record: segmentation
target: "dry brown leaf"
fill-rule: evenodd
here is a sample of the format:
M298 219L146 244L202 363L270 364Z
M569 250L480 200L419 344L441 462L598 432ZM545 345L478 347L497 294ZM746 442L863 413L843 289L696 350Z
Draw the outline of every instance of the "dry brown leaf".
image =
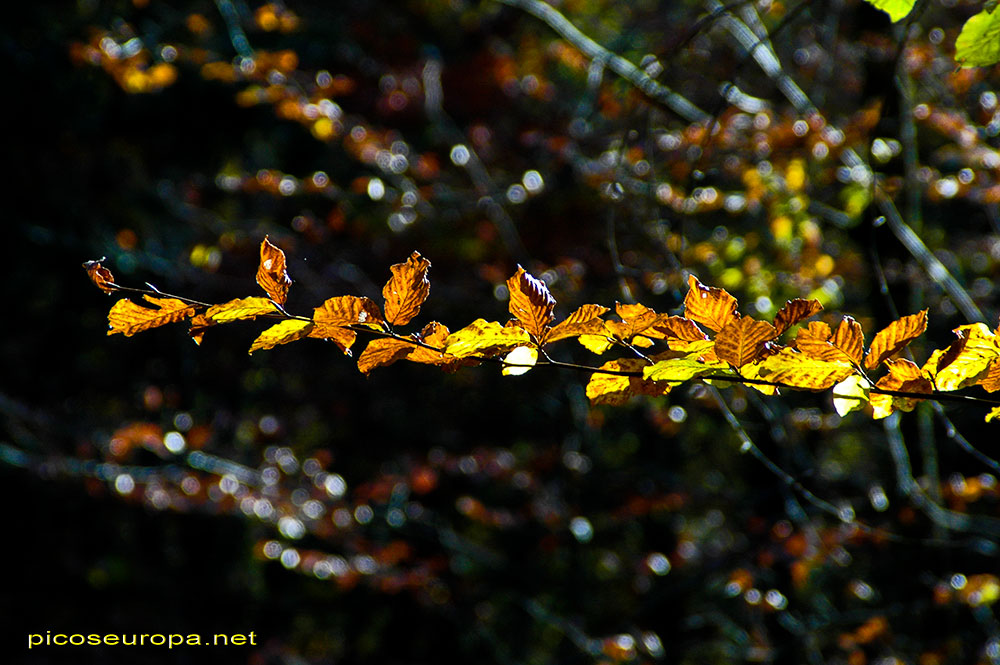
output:
M787 301L783 307L776 313L774 320L774 326L776 330L776 336L782 334L792 326L820 312L823 308L821 304L818 300L812 299L808 300L796 298L792 300Z
M430 283L427 275L431 263L417 252L413 252L406 262L390 266L392 276L383 289L385 318L390 325L405 325L418 315L422 305L429 295Z
M776 328L767 322L755 320L750 317L743 317L730 322L715 336L715 352L718 358L738 368L759 359L761 351L765 343L775 338L778 334Z
M556 303L544 282L527 273L522 267L518 266L517 272L507 280L507 287L510 295L509 306L509 311L535 339L540 344L544 344L549 331L548 327L554 318L553 309Z
M375 368L387 366L405 357L415 348L413 343L393 338L378 338L370 341L358 359L358 367L361 372L367 375Z
M864 363L866 369L872 370L879 366L885 360L902 349L910 342L924 332L927 326L927 309L916 314L905 316L894 322L876 334L872 342Z
M178 299L143 295L145 300L156 307L145 307L127 299L120 300L113 305L108 315L109 325L108 335L119 333L129 336L142 331L183 320L192 317L195 313L198 307Z
M116 286L114 277L110 271L101 264L102 259L97 261L86 261L83 265L92 283L105 293L110 294L116 290Z
M600 317L607 312L608 308L598 305L588 304L580 307L553 327L546 338L546 342L550 343L561 339L586 335L600 334L604 332L604 321Z
M314 323L312 328L310 328L306 334L307 337L333 341L347 357L352 355L350 349L356 339L357 335L355 331L348 328L331 325Z
M694 275L689 275L689 291L684 300L685 312L685 317L692 320L705 325L712 330L718 332L733 320L740 316L737 312L738 302L733 296L724 290L703 285Z
M899 391L915 393L932 393L934 389L932 382L917 365L906 359L899 359L894 361L890 360L885 363L890 372L876 383L876 389ZM909 397L888 395L872 391L869 395L869 401L872 407L874 419L881 419L887 417L895 410L912 411L920 399Z
M266 235L260 246L260 260L256 276L256 281L272 300L279 305L284 305L292 281L286 270L286 261L284 252L270 242Z
M378 305L367 297L347 296L338 296L327 300L319 307L314 309L313 321L319 327L363 325L376 329L383 329L383 319Z

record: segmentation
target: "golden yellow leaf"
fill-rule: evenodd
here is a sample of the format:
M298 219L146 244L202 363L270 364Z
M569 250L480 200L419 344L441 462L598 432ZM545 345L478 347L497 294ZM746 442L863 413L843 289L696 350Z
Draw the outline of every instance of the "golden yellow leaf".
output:
M550 343L561 339L588 334L599 334L604 331L604 322L600 317L609 310L604 306L589 304L582 306L573 312L562 321L553 326L546 338L546 342Z
M355 331L349 328L336 326L327 324L318 324L314 322L313 327L309 329L306 335L308 337L333 341L344 354L350 357L352 354L350 349L356 339L357 335Z
M313 321L320 328L336 326L341 327L353 325L364 325L371 328L378 329L383 329L383 321L381 313L376 303L365 297L349 296L338 296L327 300L319 307L314 309Z
M752 363L743 366L738 369L738 373L743 377L747 379L755 380L759 379L764 380L760 375L760 365L756 363ZM779 390L777 386L765 384L751 383L745 383L745 385L766 395L777 395Z
M595 372L591 377L586 387L586 394L592 404L622 405L632 397L640 395L658 396L667 394L672 386L666 383L655 383L651 381L646 381L640 376L625 376ZM603 364L600 369L616 372L620 371L638 373L648 366L644 360L636 358L615 360Z
M652 324L657 321L658 316L655 311L641 304L630 304L616 303L616 312L623 321L607 321L605 327L612 335L624 341L628 341L636 335L649 329Z
M819 360L804 353L785 348L778 353L768 357L759 364L761 378L792 387L813 390L825 390L846 378L855 370L848 362Z
M580 334L577 341L588 350L598 355L602 354L610 348L614 343L612 339L607 335L591 334Z
M111 272L101 264L101 261L86 261L83 265L92 283L105 293L110 294L116 290L115 279Z
M903 348L911 341L924 332L927 326L927 309L916 314L905 316L895 321L875 335L865 360L865 368L871 370L877 367L888 358Z
M503 376L515 376L522 375L530 371L537 362L538 354L538 349L531 346L519 346L508 353L503 360L504 365L502 371Z
M996 406L990 411L985 418L985 422L991 422L992 420L1000 418L1000 406Z
M776 313L774 320L774 326L776 330L776 336L781 334L789 328L797 323L814 315L823 309L822 305L818 300L812 299L808 300L796 298L792 300L787 301L783 307Z
M684 299L685 317L694 321L705 325L712 330L718 332L739 315L736 311L738 304L736 299L725 290L704 285L693 275L689 275L689 291Z
M260 246L260 260L255 280L273 301L280 305L284 305L292 281L286 270L286 259L283 251L271 243L266 235Z
M986 373L978 380L978 385L988 392L997 392L1000 388L1000 360L995 360L990 365Z
M988 375L992 365L1000 356L1000 352L995 335L982 322L957 328L953 331L959 338L944 351L936 350L923 368L933 379L934 386L941 391L951 391L977 384Z
M419 313L421 306L429 295L430 283L427 275L431 262L414 251L405 263L396 264L390 267L392 275L382 290L385 302L385 319L392 325L406 325Z
M449 335L445 344L444 352L456 358L462 358L474 355L488 355L494 352L507 350L531 341L527 331L518 327L505 327L495 322L488 322L481 318L476 320L471 324Z
M509 304L509 312L522 324L523 328L535 338L540 345L545 343L548 332L548 327L554 318L553 311L556 302L545 284L525 271L522 267L518 266L517 272L507 280L507 287L510 295Z
M183 320L192 317L195 313L198 306L190 304L178 299L143 295L144 299L156 307L145 307L127 299L120 300L113 305L108 316L109 326L108 335L119 333L129 336L142 331Z
M889 373L877 381L875 387L882 390L887 390L914 393L933 393L933 385L930 380L918 366L906 359L885 362ZM912 411L919 399L906 396L887 395L882 393L873 392L868 396L873 409L873 418L880 419L887 417L895 410Z
M654 381L672 383L681 383L697 377L708 375L718 375L726 373L730 369L726 363L719 361L708 363L699 361L694 353L689 356L678 358L670 358L656 362L652 365L646 365L643 369L643 379Z
M674 338L689 341L706 340L707 336L698 326L694 321L680 316L668 316L660 315L652 326L652 330L658 334L653 334L647 331L644 333L648 336L660 338Z
M249 353L259 350L268 350L280 345L301 339L308 336L313 327L312 322L296 319L288 319L280 322L266 329L255 339L250 348Z
M870 382L859 374L855 373L835 385L832 390L834 407L837 413L843 417L849 412L863 408L865 404L869 402L869 391L871 387Z
M732 321L719 331L715 339L715 352L718 358L738 368L757 360L765 343L777 337L777 329L768 322L755 320L750 317L743 317Z
M204 314L205 318L214 323L225 323L243 319L252 319L258 316L276 312L277 310L274 304L270 299L261 297L250 297L239 299L235 299L226 303L212 306Z

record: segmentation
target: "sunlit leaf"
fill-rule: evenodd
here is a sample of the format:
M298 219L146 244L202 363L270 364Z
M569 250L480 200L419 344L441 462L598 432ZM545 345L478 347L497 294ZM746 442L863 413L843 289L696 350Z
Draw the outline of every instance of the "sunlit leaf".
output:
M767 322L755 320L749 317L743 317L732 321L719 331L715 339L715 352L718 358L738 368L757 360L764 344L777 336L777 332L774 326Z
M322 333L325 328L336 326L364 325L376 329L381 329L383 321L382 316L377 304L365 297L349 296L338 296L327 300L319 307L314 309L313 320L317 327L317 332Z
M707 335L700 329L694 321L680 316L665 316L661 315L652 326L652 330L657 334L652 334L648 331L645 332L646 335L664 338L674 338L689 341L703 340L707 339Z
M895 321L875 335L865 360L865 368L870 370L876 368L885 360L902 349L911 341L923 333L927 326L927 309L916 314L905 316Z
M543 282L526 272L522 267L518 266L517 272L507 280L507 287L510 295L509 306L509 311L540 344L544 344L548 331L548 327L554 318L553 311L556 302Z
M616 303L616 313L623 321L606 321L605 328L615 337L624 341L629 341L636 335L649 329L658 319L657 312L643 305L637 303L631 304Z
M845 316L841 321L836 331L834 332L830 341L837 348L850 358L850 360L856 364L860 364L863 355L864 337L861 325L853 318L849 316Z
M650 381L646 381L639 375L648 365L645 360L627 358L611 361L603 364L600 369L615 372L626 372L635 373L635 376L624 376L599 372L593 373L586 387L586 394L592 404L622 405L634 396L643 395L655 396L667 394L672 386L667 383L657 383Z
M648 380L672 383L681 383L700 376L721 374L728 370L728 365L720 361L709 363L701 362L693 356L678 358L671 358L659 361L652 365L646 365L643 369L643 378Z
M855 370L848 362L819 360L806 354L789 349L784 349L777 354L768 357L760 363L760 375L764 379L793 387L812 390L825 390L840 382Z
M992 420L1000 418L1000 406L996 406L990 411L985 418L985 422L991 422Z
M280 322L266 329L255 339L250 348L249 353L259 350L271 349L277 346L301 339L307 336L313 327L313 322L296 319L288 319Z
M834 408L841 417L852 411L862 409L869 400L869 392L871 385L867 379L855 373L835 385L832 391Z
M876 8L881 10L888 14L892 22L896 22L907 16L916 4L916 0L866 0L870 4Z
M178 299L145 295L142 297L155 307L146 307L127 299L120 300L113 305L108 316L109 326L108 335L119 333L129 336L142 331L183 320L192 317L198 307Z
M349 328L336 326L325 324L318 324L314 323L312 329L311 327L305 335L311 338L322 339L334 342L347 357L352 355L350 350L357 337L357 333Z
M991 12L985 9L967 20L955 42L955 60L963 67L970 67L989 66L1000 62L1000 11L995 10Z
M532 369L537 361L538 355L538 349L531 346L519 346L512 350L503 360L504 366L501 373L505 376L516 376L525 374Z
M725 290L704 285L693 275L689 275L689 290L684 301L685 317L699 323L703 324L712 330L718 332L734 319L739 316L736 312L738 305L737 300Z
M392 325L406 325L419 313L421 306L429 295L430 283L427 275L431 262L414 251L405 263L394 264L390 268L392 275L382 290L385 302L385 319Z
M445 345L444 352L457 358L461 358L476 354L490 353L496 351L504 351L527 343L531 341L527 331L518 327L505 327L495 322L488 322L480 318L469 325L449 335Z
M578 342L588 350L598 355L602 354L608 350L615 342L607 335L587 334L583 334L578 337Z
M359 370L366 375L376 368L390 365L401 359L405 358L414 348L414 344L403 340L392 338L378 338L370 341L360 355L357 362Z
M245 319L252 319L258 316L277 312L275 305L270 299L261 297L249 297L240 299L235 299L226 303L212 306L204 314L205 318L214 323L225 323Z
M609 310L604 306L589 304L580 307L554 326L549 332L545 341L549 343L562 339L576 336L600 334L604 331L604 322L600 317Z
M756 363L752 363L743 366L738 369L739 375L752 381L746 383L747 386L765 395L777 395L780 389L776 386L770 385L763 383L754 383L753 380L767 380L760 376L760 365Z
M941 391L952 391L976 384L985 377L993 362L1000 358L1000 349L995 336L982 322L957 328L954 332L960 337L945 350L936 350L923 368L933 379L934 386Z
M882 390L887 390L912 393L933 393L933 385L930 380L918 366L906 359L885 362L889 373L877 381L875 387ZM869 399L873 409L873 418L880 419L887 417L895 410L912 411L919 399L906 396L892 395L870 392Z
M105 293L110 294L115 291L115 279L111 272L101 264L101 261L86 261L83 265L92 283Z
M823 308L819 301L814 299L809 300L796 298L792 300L787 301L783 307L776 313L774 320L774 327L776 330L776 336L781 334L794 325L820 312Z
M283 251L268 241L268 237L266 235L260 246L260 260L255 280L273 301L280 305L284 305L292 281L286 270L286 259Z

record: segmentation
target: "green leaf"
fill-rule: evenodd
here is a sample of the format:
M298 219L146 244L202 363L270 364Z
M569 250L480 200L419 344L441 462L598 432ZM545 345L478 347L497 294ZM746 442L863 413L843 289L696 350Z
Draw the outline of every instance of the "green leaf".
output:
M989 12L984 10L970 18L964 25L955 43L955 60L964 68L993 65L1000 61L1000 11Z
M872 6L885 12L888 14L892 22L896 22L907 16L916 4L916 0L867 0Z

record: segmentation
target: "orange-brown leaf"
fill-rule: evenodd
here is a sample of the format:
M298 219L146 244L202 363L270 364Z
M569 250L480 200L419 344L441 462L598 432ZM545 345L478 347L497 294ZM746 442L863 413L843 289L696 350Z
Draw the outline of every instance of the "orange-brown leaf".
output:
M414 344L403 340L392 338L378 338L370 341L358 359L358 369L366 375L376 368L390 365L406 356L415 348Z
M92 283L105 293L110 294L116 290L116 286L114 277L110 271L101 264L101 261L86 261L83 265Z
M260 260L255 280L273 301L280 305L284 305L292 281L286 270L286 261L284 252L269 241L266 235L260 246Z
M755 320L750 317L743 317L732 321L719 331L715 339L715 352L718 358L738 368L757 360L764 344L777 336L776 328L767 322Z
M606 322L605 329L621 340L628 341L636 335L650 328L658 319L657 312L641 304L625 304L616 302L616 313L622 320L621 322L613 321Z
M890 373L880 379L876 384L877 389L898 391L914 393L933 393L933 384L924 374L918 366L906 359L885 362ZM912 411L919 399L910 397L889 395L872 391L869 396L869 401L873 409L873 418L878 419L887 417L895 410Z
M178 299L143 295L144 299L156 307L145 307L127 299L120 300L114 304L108 315L109 325L108 335L119 333L129 336L139 332L189 318L195 314L197 306L185 302Z
M202 343L204 335L208 328L212 327L215 323L203 314L199 314L192 318L190 324L189 335L198 346Z
M718 332L734 319L739 317L737 312L738 302L732 295L722 289L704 286L694 275L689 275L689 291L684 300L685 312L685 317L692 320L705 325L712 330Z
M338 296L327 300L319 307L314 309L313 321L319 326L347 326L359 324L381 330L383 321L381 313L376 303L366 297L348 296Z
M871 370L877 367L888 358L902 349L911 341L924 332L927 326L927 309L916 314L905 316L878 332L872 342L868 353L865 359L865 368Z
M624 376L595 372L591 377L586 388L586 393L592 404L622 405L632 397L639 395L649 395L654 396L667 394L671 388L671 384L664 382L659 383L645 380L640 376ZM615 371L642 372L648 363L641 359L626 358L604 363L600 369Z
M419 313L421 306L429 295L430 283L427 275L431 262L414 251L405 263L396 264L390 267L392 275L382 290L385 301L385 317L390 325L406 325Z
M600 317L609 310L604 306L589 304L582 306L573 312L562 321L552 327L546 339L550 343L561 339L588 334L601 334L604 330L604 321Z
M700 329L694 321L680 316L666 316L660 315L651 328L659 335L652 335L648 332L644 333L648 336L652 336L678 339L688 341L697 341L707 339L707 335Z
M553 309L556 303L544 282L527 273L522 267L518 266L517 272L507 280L507 287L510 295L509 306L509 311L540 344L544 343L548 333L548 326L554 318Z
M850 358L853 363L860 364L863 355L864 337L861 325L853 318L849 316L845 316L841 321L833 335L830 341L837 348Z
M788 301L776 314L774 320L774 326L776 330L776 335L780 335L792 326L814 315L823 309L822 305L818 300L812 299L808 300L796 298Z
M356 339L357 335L355 331L349 328L326 324L314 323L313 327L309 329L306 335L311 338L315 338L329 340L333 341L347 357L352 355L350 349Z

